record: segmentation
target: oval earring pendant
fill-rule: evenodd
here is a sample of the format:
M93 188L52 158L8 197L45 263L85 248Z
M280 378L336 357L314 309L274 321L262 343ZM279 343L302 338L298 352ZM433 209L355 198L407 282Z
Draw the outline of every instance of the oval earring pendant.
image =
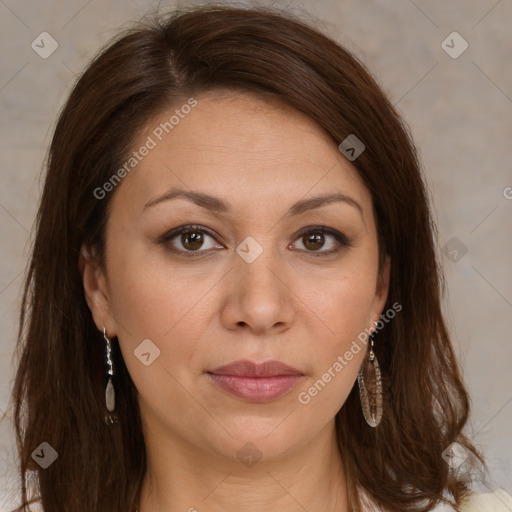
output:
M113 384L111 378L109 378L106 388L105 395L106 403L106 407L109 412L113 412L115 408L115 392Z
M363 414L368 425L374 428L379 424L382 418L382 386L380 369L376 357L371 361L365 359L358 375L358 382L360 394L362 410Z

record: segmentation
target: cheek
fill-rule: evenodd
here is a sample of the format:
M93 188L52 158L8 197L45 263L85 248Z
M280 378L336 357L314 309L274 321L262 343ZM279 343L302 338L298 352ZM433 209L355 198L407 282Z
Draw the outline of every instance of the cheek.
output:
M368 333L364 331L372 325L372 307L375 295L376 271L371 262L359 261L345 265L344 269L322 280L317 279L314 291L303 282L303 288L296 292L303 298L309 309L315 313L317 330L311 330L306 337L308 344L303 347L304 357L310 357L312 364L310 376L298 392L298 401L315 416L328 420L341 408L352 388L367 350Z
M325 333L326 346L332 345L337 349L343 347L345 343L355 337L371 325L376 286L376 268L371 261L365 261L363 257L358 259L354 258L346 259L339 268L313 273L307 278L303 272L297 279L294 292L316 317Z
M333 302L329 310L324 308L325 321L333 332L324 330L325 336L320 335L312 338L314 342L305 347L303 355L311 361L311 371L296 395L297 401L305 416L306 422L313 424L324 424L331 420L342 407L355 383L360 368L367 351L367 334L364 330L368 326L367 316L360 306L363 300L369 303L367 296L359 296L353 293L345 293L338 288L338 294L333 293ZM333 307L336 302L339 308Z
M110 297L115 315L115 319L122 331L124 330L128 336L135 339L152 336L156 339L165 338L187 314L207 291L211 277L197 273L195 277L189 272L184 272L183 265L180 266L164 255L160 248L149 250L138 240L121 240L109 254L110 259L109 280Z
M216 272L201 270L185 272L169 258L155 258L145 248L138 249L134 242L130 247L118 245L110 254L109 286L111 303L125 363L137 387L146 390L180 387L173 377L185 385L191 380L192 374L204 364L204 354L208 347L200 348L200 342L207 342L205 335L211 316L215 314L213 301L217 300L214 285L219 279ZM158 356L153 364L147 367L137 358L138 348L144 340L150 340L155 347L149 346Z

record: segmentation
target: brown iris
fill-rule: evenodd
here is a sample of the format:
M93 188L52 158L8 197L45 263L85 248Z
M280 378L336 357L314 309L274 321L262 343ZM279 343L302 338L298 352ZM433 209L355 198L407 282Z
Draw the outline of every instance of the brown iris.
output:
M199 249L202 245L204 241L203 237L203 233L196 231L190 231L182 233L181 237L181 241L184 247L188 249L193 250Z
M312 232L302 237L305 247L311 250L317 250L321 248L324 244L324 237L323 233L319 232Z

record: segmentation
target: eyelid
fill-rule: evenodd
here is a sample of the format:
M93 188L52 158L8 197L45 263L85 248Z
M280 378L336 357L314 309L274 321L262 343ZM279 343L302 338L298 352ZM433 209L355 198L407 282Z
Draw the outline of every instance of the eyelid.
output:
M309 225L298 231L294 236L292 244L299 238L308 233L320 232L331 236L335 238L339 245L337 248L326 251L319 250L315 251L300 250L299 252L315 256L327 256L339 253L345 247L352 247L353 243L345 234L333 228L323 225ZM172 229L162 236L157 242L160 244L165 244L184 232L192 232L196 231L206 234L217 241L219 235L203 225L193 224L182 225ZM197 256L211 253L214 249L201 250L191 251L181 250L171 246L170 250L177 254L187 256Z
M352 241L343 233L333 228L327 226L321 225L312 225L301 229L294 237L297 238L311 232L322 232L331 235L341 244L349 247L353 246ZM316 251L314 251L307 251L312 253Z
M165 244L184 232L200 232L206 234L215 240L220 236L205 226L194 224L188 224L186 225L182 225L172 229L159 238L157 242L159 244ZM170 245L169 248L174 254L189 256L193 256L210 253L211 249L206 250L188 251L178 249Z

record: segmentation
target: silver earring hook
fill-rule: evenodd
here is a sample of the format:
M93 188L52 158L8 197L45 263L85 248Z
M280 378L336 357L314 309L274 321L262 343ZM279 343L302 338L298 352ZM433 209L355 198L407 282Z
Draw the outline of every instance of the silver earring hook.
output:
M104 326L103 332L103 336L106 343L106 358L108 366L108 372L107 370L108 375L113 376L113 363L111 358L111 354L112 350L111 341L106 335L106 329Z
M106 360L108 367L107 373L108 377L107 385L105 391L105 403L106 407L109 412L113 412L115 409L115 392L112 380L112 376L114 375L112 356L111 358L112 348L111 341L106 334L106 329L104 326L103 333L103 337L105 341L106 353ZM105 420L108 424L112 424L117 422L117 415L110 415L106 416Z

